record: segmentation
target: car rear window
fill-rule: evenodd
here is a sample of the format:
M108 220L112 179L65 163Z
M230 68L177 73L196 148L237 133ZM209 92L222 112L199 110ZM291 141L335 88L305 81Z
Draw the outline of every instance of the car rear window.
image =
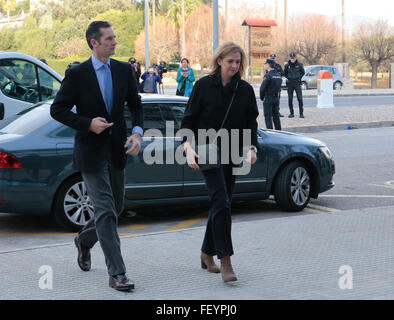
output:
M21 111L22 115L1 129L0 128L0 132L5 133L23 135L27 135L41 127L52 120L49 110L49 105L46 104L42 104L29 109L22 112Z

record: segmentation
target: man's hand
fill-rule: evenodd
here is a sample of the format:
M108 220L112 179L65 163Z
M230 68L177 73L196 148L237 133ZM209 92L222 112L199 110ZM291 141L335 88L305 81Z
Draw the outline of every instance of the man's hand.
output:
M247 162L251 164L254 164L257 160L257 156L254 150L250 149L247 154L247 156L245 160Z
M90 125L89 130L97 134L99 134L105 130L113 125L113 123L108 123L106 119L105 118L97 117L95 118L93 118Z
M134 134L128 138L124 146L126 148L128 148L131 142L132 145L130 149L126 150L126 154L135 155L136 155L139 153L141 146L141 140L142 138L140 134L136 133Z

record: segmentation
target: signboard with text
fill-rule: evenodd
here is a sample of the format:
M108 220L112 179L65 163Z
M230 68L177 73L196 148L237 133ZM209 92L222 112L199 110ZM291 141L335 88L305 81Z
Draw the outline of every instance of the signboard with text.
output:
M271 51L271 44L272 38L271 31L271 27L250 27L250 45L251 65L259 65L261 66L270 55Z
M266 59L270 57L272 40L271 27L277 26L276 22L273 20L249 19L245 19L242 25L248 27L249 44L248 49L249 56L248 59L248 80L253 80L253 67L257 66L261 67L265 64ZM261 68L261 74L263 74L263 68Z

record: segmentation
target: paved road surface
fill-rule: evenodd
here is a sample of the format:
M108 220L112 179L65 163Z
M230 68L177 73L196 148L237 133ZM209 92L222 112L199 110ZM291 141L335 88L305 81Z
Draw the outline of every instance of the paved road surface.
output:
M312 199L309 206L301 213L290 213L280 211L273 200L235 203L233 207L233 222L280 218L294 216L321 214L327 214L343 210L394 206L394 128L373 128L345 131L333 131L308 134L327 143L334 155L336 163L335 188L321 195L318 200ZM26 216L0 213L0 251L15 249L47 244L71 242L74 235L58 227L53 221L46 217ZM121 235L140 234L152 232L177 230L191 227L204 226L206 222L207 212L207 206L184 206L182 207L168 207L164 209L144 210L136 217L128 220L121 220L119 231Z

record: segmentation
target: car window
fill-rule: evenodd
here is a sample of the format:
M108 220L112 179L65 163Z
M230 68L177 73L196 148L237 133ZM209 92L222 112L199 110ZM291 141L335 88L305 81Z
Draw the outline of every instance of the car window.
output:
M162 110L166 110L163 114L165 121L173 121L174 123L174 129L176 130L180 129L182 120L184 116L184 113L186 108L186 104L178 103L163 103L162 106Z
M60 88L61 83L55 78L47 72L38 66L38 76L40 85L41 101L43 101L55 98L55 97L57 93Z
M315 67L311 68L309 72L312 74L317 75L317 74L320 70L320 67Z
M161 130L164 135L165 129L165 120L163 116L163 113L161 105L156 103L142 103L144 115L144 131L151 129L157 129ZM131 114L127 106L125 106L125 110L124 114L128 133L130 135L132 131L132 119Z
M0 61L0 82L1 84L0 89L4 95L16 99L32 103L36 103L40 101L40 96L35 65L30 62L22 60L5 59Z
M49 110L49 106L45 104L41 106L37 106L29 111L23 114L19 117L0 130L0 132L12 134L26 135L36 130L52 120Z

